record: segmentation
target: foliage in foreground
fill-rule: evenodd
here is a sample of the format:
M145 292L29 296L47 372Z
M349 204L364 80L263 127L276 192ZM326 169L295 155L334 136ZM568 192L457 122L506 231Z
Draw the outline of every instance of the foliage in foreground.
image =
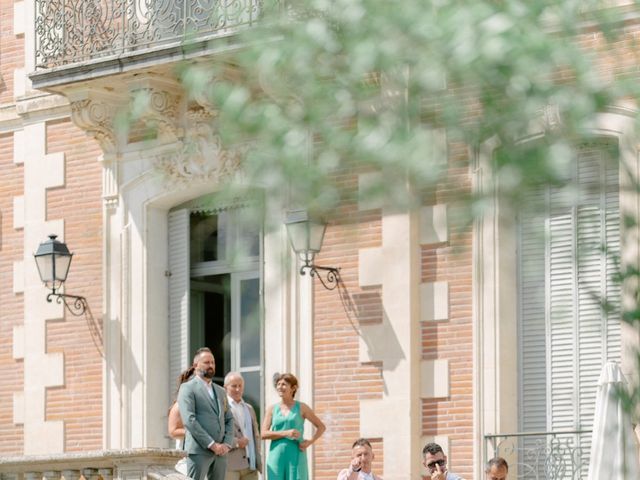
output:
M232 186L257 185L268 195L288 192L288 203L323 213L334 209L347 195L336 181L336 174L349 169L381 171L380 182L372 184L365 194L382 197L387 203L404 206L417 200L420 194L448 182L447 152L462 149L472 153L487 142L498 147L492 167L503 194L516 199L526 185L564 182L575 158L575 146L590 137L589 126L595 115L613 105L637 99L639 93L634 72L637 59L633 36L625 36L621 21L622 10L606 9L600 1L468 1L302 0L266 11L264 21L244 34L248 47L234 52L230 62L211 67L185 66L180 77L192 95L206 96L221 109L215 123L226 145L250 144L241 181ZM461 194L470 212L476 212L483 201ZM545 135L531 141L534 131ZM464 166L473 158L459 158Z

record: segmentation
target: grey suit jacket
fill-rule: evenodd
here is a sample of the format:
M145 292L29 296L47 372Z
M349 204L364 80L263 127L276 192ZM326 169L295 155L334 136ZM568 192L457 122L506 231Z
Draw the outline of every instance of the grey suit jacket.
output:
M178 397L179 410L186 430L184 449L190 454L214 454L207 446L213 441L232 445L233 439L233 416L228 406L225 389L213 383L214 392L217 398L217 403L212 399L201 379L194 377L182 384L179 390Z
M232 449L227 455L227 469L235 471L249 468L249 460L246 454L246 448L238 448L237 440L243 437L242 431L234 415L234 440L232 445ZM262 469L260 447L260 443L261 439L259 433L259 429L255 412L252 406L247 403L251 416L254 441L256 452L256 469L262 473Z

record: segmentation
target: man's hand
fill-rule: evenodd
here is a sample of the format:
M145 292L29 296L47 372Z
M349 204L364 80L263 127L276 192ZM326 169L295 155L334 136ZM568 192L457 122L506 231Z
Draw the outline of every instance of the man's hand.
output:
M212 450L214 454L221 456L226 455L229 451L229 447L225 444L219 443L215 443L210 449Z
M351 463L350 466L352 471L354 472L358 472L360 471L362 467L360 458L356 458L358 457L351 459Z
M436 464L436 468L433 472L431 476L431 480L446 480L446 468L442 467L438 464Z
M248 445L249 441L249 439L245 437L242 437L237 440L238 449L239 448L244 448Z

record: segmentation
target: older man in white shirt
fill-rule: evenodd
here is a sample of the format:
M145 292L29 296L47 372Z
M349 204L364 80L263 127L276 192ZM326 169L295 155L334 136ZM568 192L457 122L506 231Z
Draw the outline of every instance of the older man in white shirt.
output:
M243 400L244 388L244 380L239 372L230 372L225 376L224 387L227 393L228 402L234 419L234 439L230 451L227 455L227 470L225 480L258 480L258 472L262 471L260 451L260 433L254 408Z

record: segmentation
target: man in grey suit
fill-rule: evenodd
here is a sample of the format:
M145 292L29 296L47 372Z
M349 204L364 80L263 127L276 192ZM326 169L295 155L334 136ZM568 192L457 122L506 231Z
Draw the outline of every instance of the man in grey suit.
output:
M260 448L260 433L254 408L243 400L244 386L244 380L239 372L229 372L225 377L224 386L228 396L228 400L234 419L234 441L228 456L226 480L258 480L258 472L262 471Z
M195 375L188 381L181 385L178 395L179 410L186 430L185 441L185 449L188 453L187 462L187 475L195 480L224 480L226 469L226 454L230 451L230 446L233 441L233 417L228 405L225 390L212 382L215 372L215 360L211 351L207 348L202 348L197 351L193 361Z

